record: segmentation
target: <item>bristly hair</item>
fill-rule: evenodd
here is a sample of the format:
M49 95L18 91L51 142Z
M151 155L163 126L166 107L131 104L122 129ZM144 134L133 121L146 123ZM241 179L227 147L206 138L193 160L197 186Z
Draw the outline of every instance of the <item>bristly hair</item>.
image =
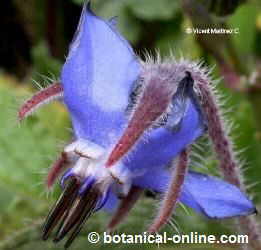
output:
M37 110L44 105L48 104L53 101L59 99L63 97L63 92L62 85L58 82L56 82L43 89L38 92L32 97L25 102L20 108L18 112L18 117L19 121L21 121L27 117L32 114Z
M168 120L168 115L173 108L173 96L178 92L180 85L189 83L188 89L191 93L186 93L198 110L210 138L218 161L220 171L227 181L237 186L242 190L246 190L240 171L240 163L234 150L233 140L230 137L230 126L224 116L222 110L222 104L216 89L217 82L211 78L211 69L204 66L203 61L195 62L181 58L177 60L173 55L168 59L162 60L158 52L155 58L147 54L145 62L141 62L142 70L138 80L135 84L130 97L130 103L126 111L129 117L129 122L125 132L116 144L106 162L105 167L110 168L120 159L124 156L128 156L135 143L146 134L149 130L161 125ZM149 229L150 232L157 232L171 217L172 212L178 201L178 197L184 182L184 177L188 167L188 157L187 152L185 149L179 156L178 163L175 171L173 171L171 182L158 215ZM46 103L55 99L62 97L63 93L62 84L56 83L42 90L23 105L19 112L19 119L21 120L26 117L37 108ZM245 224L246 232L250 232L250 237L259 239L258 228L251 218L239 219L241 226ZM66 158L60 158L54 168L54 172L50 176L48 186L51 186L58 175L65 168ZM118 214L123 218L127 215L130 209L139 197L141 190L134 190L131 204L127 201L123 204L123 208ZM74 231L69 240L68 244L70 244L78 232ZM111 224L111 229L119 223L119 222L116 218ZM57 241L65 235L62 230L57 236ZM95 204L89 209L92 213ZM45 234L49 233L49 224Z
M214 151L219 162L219 169L221 173L228 182L237 186L244 192L246 189L241 172L241 162L238 158L233 141L230 136L232 126L228 119L226 119L222 111L222 107L224 104L220 101L221 98L216 89L217 82L211 78L211 70L203 65L203 62L194 62L181 58L180 60L176 60L173 56L170 59L163 61L158 54L155 60L149 55L146 56L147 62L143 63L144 71L148 74L152 74L154 71L163 72L168 75L173 74L174 69L180 76L182 72L190 72L195 83L193 87L200 103L200 107L206 121L208 130L208 134L213 146ZM239 219L239 222L246 232L250 233L251 238L256 238L260 241L259 235L259 230L256 224L251 218ZM169 204L163 207L159 213L164 216L158 220L156 220L150 229L152 231L157 231L162 224L160 221L167 220L169 216L168 209Z
M154 70L158 72L164 72L164 75L176 74L181 74L181 72L189 71L191 74L194 81L194 89L198 97L204 115L207 121L208 127L208 133L213 144L214 149L217 155L218 160L220 160L220 165L221 171L225 178L231 183L243 188L241 182L241 177L237 170L239 168L240 164L236 157L234 150L233 140L230 139L231 129L231 125L224 116L222 110L223 103L219 94L216 89L218 81L211 78L212 69L205 67L202 62L194 62L182 58L178 60L172 55L170 59L162 60L158 54L155 60L149 55L146 56L147 60L144 64L145 71L150 75ZM233 173L229 172L227 168L231 164L236 166ZM224 152L221 152L221 148L226 148L225 156L229 158L224 159ZM231 174L235 175L232 178ZM229 163L225 161L230 161Z

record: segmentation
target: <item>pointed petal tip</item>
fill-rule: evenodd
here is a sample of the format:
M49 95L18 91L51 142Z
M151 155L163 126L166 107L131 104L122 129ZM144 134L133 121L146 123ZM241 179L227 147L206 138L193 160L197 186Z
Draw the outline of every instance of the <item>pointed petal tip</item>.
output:
M82 10L82 14L90 13L91 14L95 16L96 16L94 12L92 11L91 6L91 1L89 0L85 0L83 6Z
M243 213L242 216L243 216L258 215L259 213L259 212L255 206L252 202L251 200L252 207L248 209L250 210L248 211L246 211L244 215Z
M88 9L89 11L91 8L91 1L89 0L85 0L84 4L84 8Z
M188 206L192 208L197 212L202 214L207 217L211 219L227 219L235 217L244 216L255 214L257 210L253 202L238 188L234 185L228 183L216 177L210 176L196 172L190 171L186 179L185 183L180 199L181 202Z
M86 137L109 144L111 139L106 131L115 130L115 134L119 133L119 128L124 124L126 119L125 110L129 101L129 93L134 81L136 81L141 71L141 66L136 57L128 41L106 20L96 15L88 8L86 3L83 12L73 39L70 45L69 52L62 70L61 75L65 96L64 101L72 117L75 133L79 137ZM94 125L90 124L86 130L86 120L91 120L96 116L99 111L99 121ZM81 91L83 84L86 91ZM81 74L77 71L81 68ZM100 79L107 79L105 82Z

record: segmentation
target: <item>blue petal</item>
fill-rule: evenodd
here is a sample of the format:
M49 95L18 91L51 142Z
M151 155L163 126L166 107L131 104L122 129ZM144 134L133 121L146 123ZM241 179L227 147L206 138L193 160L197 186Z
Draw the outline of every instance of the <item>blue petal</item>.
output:
M71 45L68 57L63 67L61 75L64 91L64 100L69 110L73 124L76 137L90 140L102 146L108 146L111 142L111 140L120 134L126 121L125 110L127 108L129 95L133 84L137 79L140 73L140 66L133 51L126 40L118 33L112 23L104 20L94 15L89 8L85 6L75 36Z
M183 150L205 132L203 122L200 114L195 106L192 102L190 98L187 99L187 109L178 130L174 131L169 130L165 127L161 127L150 131L145 135L145 141L141 140L133 151L128 156L124 161L125 165L129 168L129 170L134 172L138 170L137 169L150 172L152 168L157 168L165 166Z
M107 212L111 213L115 212L119 204L119 200L117 196L111 191L109 191L108 196L106 202L102 208L104 210Z
M235 186L225 182L215 177L208 176L200 173L190 172L186 179L180 199L181 202L193 208L197 211L211 218L227 218L235 216L252 214L256 211L254 206L252 202Z
M169 184L170 178L170 172L165 168L155 168L145 174L141 174L140 176L135 176L137 177L133 178L133 185L146 189L152 190L153 191L162 193L166 192L167 189Z
M179 201L192 208L196 211L210 218L229 218L234 216L247 215L254 213L256 211L252 202L235 186L225 182L218 178L190 171L187 175L185 181ZM134 185L153 190L157 192L166 192L170 179L170 174L168 170L158 169L154 169L151 173L138 177L134 179Z

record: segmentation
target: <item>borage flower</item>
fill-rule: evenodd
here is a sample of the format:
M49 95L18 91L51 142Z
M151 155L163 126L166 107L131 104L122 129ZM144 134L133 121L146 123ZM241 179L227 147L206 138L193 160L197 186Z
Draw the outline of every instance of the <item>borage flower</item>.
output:
M209 82L207 72L198 64L183 60L177 61L173 59L165 62L149 60L145 62L139 60L126 40L118 33L114 19L107 21L97 17L85 4L68 56L61 73L61 83L54 84L37 94L20 109L19 118L22 119L28 115L36 108L50 100L62 98L69 112L72 121L75 139L70 145L66 146L60 157L50 170L47 181L48 188L52 185L59 174L68 168L61 180L63 192L48 216L43 231L43 239L47 239L54 228L59 225L54 238L56 242L69 235L65 247L70 245L81 229L85 221L95 212L103 208L115 212L108 226L111 231L124 219L145 188L164 194L162 205L157 216L147 231L157 232L169 219L177 202L181 202L210 218L225 218L255 213L255 208L250 200L234 185L225 182L218 178L187 170L188 162L188 147L207 131L209 121L202 108L203 104L200 87L202 82Z

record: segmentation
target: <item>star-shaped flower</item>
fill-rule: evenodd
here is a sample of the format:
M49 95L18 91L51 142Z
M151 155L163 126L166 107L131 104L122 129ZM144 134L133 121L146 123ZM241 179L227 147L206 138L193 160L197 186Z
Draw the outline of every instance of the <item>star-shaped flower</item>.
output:
M37 94L20 109L19 116L21 120L42 104L57 98L62 98L70 114L74 133L74 141L66 147L48 175L47 185L51 186L58 175L67 168L68 169L61 179L61 185L64 190L48 217L43 232L43 238L47 239L55 226L59 224L54 240L58 241L68 234L68 239L65 246L69 246L81 229L87 218L93 213L103 208L115 213L108 227L113 230L128 213L145 188L165 195L159 214L148 230L155 233L167 221L178 201L211 218L225 218L254 213L255 208L251 201L235 186L214 177L192 171L187 171L189 146L208 131L208 122L202 108L201 92L197 85L208 77L206 71L196 63L183 60L177 61L173 59L163 62L159 60L142 62L135 54L129 44L118 32L114 18L108 21L96 16L90 9L89 5L85 4L75 36L70 46L69 53L61 73L61 83L54 84Z

